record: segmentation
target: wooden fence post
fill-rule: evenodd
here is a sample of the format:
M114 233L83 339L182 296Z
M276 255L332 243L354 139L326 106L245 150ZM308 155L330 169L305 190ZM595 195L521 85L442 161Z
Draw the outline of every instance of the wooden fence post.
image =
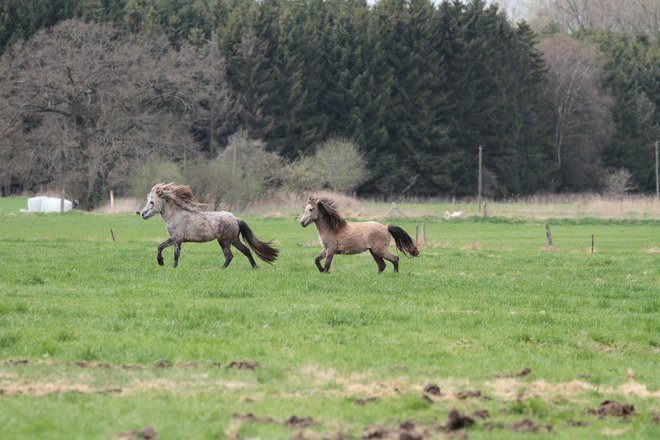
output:
M545 225L546 228L546 232L550 250L554 250L551 234L549 225L547 222Z

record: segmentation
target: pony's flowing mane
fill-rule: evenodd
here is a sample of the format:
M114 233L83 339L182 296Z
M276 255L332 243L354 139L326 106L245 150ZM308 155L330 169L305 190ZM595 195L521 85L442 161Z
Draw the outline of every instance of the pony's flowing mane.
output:
M193 212L198 212L203 204L199 203L194 197L190 188L190 187L182 185L176 185L172 182L167 184L163 183L157 184L152 188L151 193L154 199L155 203L162 207L163 201L173 201L175 205L182 209Z
M344 228L347 223L345 219L339 214L335 201L331 199L327 198L316 198L310 197L310 202L316 205L320 213L326 217L328 221L329 226L331 230L336 232Z

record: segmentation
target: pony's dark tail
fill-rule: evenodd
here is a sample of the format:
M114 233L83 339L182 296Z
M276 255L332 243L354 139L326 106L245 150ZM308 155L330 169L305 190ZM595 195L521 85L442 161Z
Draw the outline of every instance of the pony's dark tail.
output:
M401 228L397 226L389 224L387 227L389 232L392 236L394 238L397 249L405 255L413 257L419 256L419 252L415 244L410 236Z
M244 240L260 259L270 264L278 258L279 250L272 247L271 245L272 241L265 242L258 240L244 220L238 219L239 230Z

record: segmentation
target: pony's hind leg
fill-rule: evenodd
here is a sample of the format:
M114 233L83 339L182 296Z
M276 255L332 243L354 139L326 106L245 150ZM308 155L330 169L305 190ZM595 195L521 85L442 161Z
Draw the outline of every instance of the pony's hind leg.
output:
M162 243L158 246L157 261L159 265L163 266L164 264L162 253L163 249L173 245L174 241L170 237L169 239Z
M386 265L382 257L379 256L374 253L373 250L369 249L370 252L376 263L378 267L378 273L382 273L386 267Z
M232 244L235 247L249 259L251 266L256 269L257 265L248 247L246 246L237 238Z
M319 272L323 273L324 269L322 265L321 264L321 260L325 259L326 257L326 250L324 249L320 254L319 253L315 259L315 263L319 271Z
M231 244L225 244L217 240L220 245L222 249L225 259L225 261L221 269L225 269L230 263L233 258L233 255L231 251Z
M181 250L181 243L175 243L174 246L174 259L173 268L176 268L178 265L178 261L180 256Z
M390 253L389 250L386 249L382 256L385 260L389 261L393 264L394 270L394 271L398 273L399 272L398 267L399 257Z

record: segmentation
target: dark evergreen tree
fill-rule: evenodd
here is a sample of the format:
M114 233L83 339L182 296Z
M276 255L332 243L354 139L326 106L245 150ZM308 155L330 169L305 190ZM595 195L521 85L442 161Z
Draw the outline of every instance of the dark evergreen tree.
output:
M614 101L612 112L615 126L611 142L603 150L603 165L606 169L617 170L624 168L631 172L636 189L641 192L655 192L655 165L654 142L660 138L660 66L660 45L643 34L633 38L623 34L613 34L607 31L595 32L582 31L577 37L591 43L609 57L607 86Z
M443 5L448 25L458 28L458 37L454 36L454 41L446 46L449 77L449 90L453 121L450 136L455 142L458 150L464 152L461 162L463 170L473 161L480 145L484 147L488 160L483 164L496 177L494 195L530 193L549 185L549 127L546 121L547 111L541 99L544 69L542 60L535 48L532 30L522 22L516 30L507 20L504 13L499 11L496 5L487 7L483 0L475 0L466 5L455 2L451 5ZM467 183L458 188L457 193L476 194L477 173L476 166ZM456 173L453 180L461 177Z

